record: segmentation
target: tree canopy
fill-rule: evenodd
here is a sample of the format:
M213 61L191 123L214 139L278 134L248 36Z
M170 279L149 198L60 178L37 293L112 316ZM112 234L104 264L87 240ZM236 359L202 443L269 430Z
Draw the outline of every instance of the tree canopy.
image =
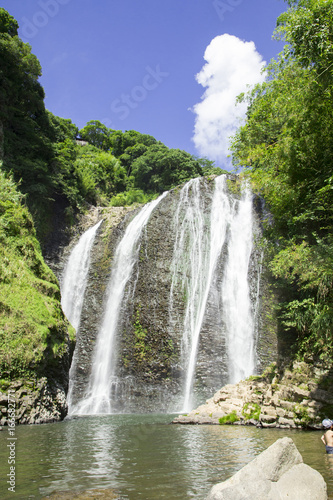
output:
M286 41L284 51L268 66L266 82L257 86L246 96L240 96L240 99L247 99L249 104L246 123L238 132L233 144L234 161L235 165L244 167L250 174L253 184L266 201L273 217L273 223L267 223L266 235L270 244L272 271L283 287L285 301L281 308L281 318L286 329L297 329L302 349L318 352L328 352L332 345L333 315L333 175L332 171L333 153L333 95L333 2L325 0L288 1L290 8L278 18L275 36Z
M19 35L18 34L18 24L14 17L9 14L5 9L1 8L0 9L0 33L2 37L4 33L11 37Z

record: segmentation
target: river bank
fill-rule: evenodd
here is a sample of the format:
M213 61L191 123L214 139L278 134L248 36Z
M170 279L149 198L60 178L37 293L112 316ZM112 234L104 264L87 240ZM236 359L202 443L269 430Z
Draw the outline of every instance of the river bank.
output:
M332 390L333 386L332 373L332 365L321 363L300 362L296 361L289 365L282 368L273 363L261 376L253 376L234 385L226 385L202 405L185 415L181 415L174 419L172 423L183 424L219 424L252 425L265 428L298 429L321 429L321 423L322 419L333 415L333 403Z

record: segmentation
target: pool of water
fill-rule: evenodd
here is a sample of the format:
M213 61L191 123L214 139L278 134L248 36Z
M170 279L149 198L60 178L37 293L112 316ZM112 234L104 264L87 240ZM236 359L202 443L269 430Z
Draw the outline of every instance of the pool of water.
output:
M233 474L279 438L288 436L292 438L307 464L318 470L327 481L330 498L333 498L333 457L326 455L324 447L320 440L321 433L313 431L293 431L237 426L190 426L170 425L173 415L135 415L88 416L58 423L35 426L18 426L15 430L15 492L9 492L7 482L9 471L9 434L6 426L0 434L0 496L1 500L14 499L41 499L55 491L71 490L76 491L98 488L114 488L122 499L133 500L170 500L203 499L213 484L224 480Z

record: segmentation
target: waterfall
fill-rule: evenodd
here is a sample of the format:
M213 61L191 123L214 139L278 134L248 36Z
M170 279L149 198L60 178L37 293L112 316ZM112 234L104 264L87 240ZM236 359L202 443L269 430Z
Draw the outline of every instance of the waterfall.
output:
M90 256L93 243L98 230L102 222L101 220L94 226L88 229L80 238L70 255L64 270L61 282L61 302L62 308L66 316L77 332L79 328L84 299L85 290L87 285L89 267L90 265ZM72 402L72 394L73 388L72 377L76 364L76 354L75 349L69 375L69 389L67 399L69 409L71 408Z
M236 383L252 374L255 368L254 345L254 326L249 289L248 276L249 263L252 249L253 239L252 204L252 196L249 188L246 186L239 201L234 200L232 208L232 222L230 226L230 233L228 247L228 257L223 279L222 296L225 323L227 334L227 342L229 366L229 383Z
M61 282L61 302L62 308L66 316L74 328L78 330L80 323L81 314L82 310L90 262L90 252L98 229L102 221L100 221L94 226L88 229L80 238L70 255L64 270Z
M184 411L188 409L195 365L198 340L209 287L207 276L209 272L209 239L205 231L204 210L203 202L200 193L200 178L188 182L181 190L179 203L175 214L174 227L176 234L172 263L171 267L172 273L170 296L170 321L173 329L176 320L174 319L173 296L175 289L180 288L186 304L182 328L183 334L181 344L181 364L186 373Z
M94 300L88 300L78 342L76 369L69 386L74 387L69 406L70 415L93 415L120 412L187 411L226 383L234 383L254 373L257 366L257 335L260 328L260 255L253 243L253 234L260 234L260 228L253 209L250 189L243 182L239 194L234 194L229 185L241 185L233 176L223 175L212 179L198 178L144 206L132 219L115 249L105 293L104 259L101 267L96 261L96 271L101 279L94 280ZM140 310L140 325L145 333L139 358L137 351L136 311ZM102 240L101 256L109 252L109 245L115 246L110 233L110 240ZM150 216L159 204L158 215ZM90 325L97 325L93 332Z
M207 301L218 259L221 254L226 237L231 215L230 201L226 185L226 175L215 178L215 187L208 221L204 221L204 210L200 194L200 179L195 179L186 184L182 190L178 207L175 217L175 224L176 236L172 266L172 281L170 299L171 325L173 313L173 293L175 288L180 286L186 303L183 325L183 336L181 346L182 365L185 372L185 378L183 402L183 411L189 411L192 406L192 396L200 331L206 310Z
M85 415L112 413L112 404L111 395L112 391L116 392L117 380L115 373L116 364L115 345L115 340L121 308L125 306L123 302L126 286L131 276L139 255L141 234L148 221L151 214L156 207L167 194L167 191L157 199L145 205L127 227L124 236L117 247L112 264L112 270L107 295L107 299L104 316L97 338L88 391L86 397L71 410L71 414Z

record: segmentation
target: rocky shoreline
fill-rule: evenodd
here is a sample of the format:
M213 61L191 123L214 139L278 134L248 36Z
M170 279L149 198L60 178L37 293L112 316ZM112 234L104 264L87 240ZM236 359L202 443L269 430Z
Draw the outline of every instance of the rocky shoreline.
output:
M226 385L202 405L185 415L180 415L173 420L172 424L252 425L265 428L298 429L321 429L321 419L333 416L333 382L332 377L333 367L302 362L294 362L291 366L279 370L276 364L272 364L261 376L251 377L234 385ZM0 388L0 426L8 425L9 394L15 403L15 424L36 424L54 422L63 420L67 414L66 389L57 382L48 381L45 377L35 381L17 380L5 387Z
M15 424L37 424L54 422L63 420L67 414L66 392L64 387L57 382L50 382L44 377L35 381L27 380L16 380L5 387L7 388L2 387L0 394L0 426L8 425L15 415Z
M321 363L301 362L294 362L291 366L278 370L277 365L273 364L260 376L253 377L234 385L226 385L204 404L193 410L186 415L181 415L173 420L173 424L216 424L253 425L266 428L298 429L320 429L322 419L333 415L332 376L332 366L328 366Z

